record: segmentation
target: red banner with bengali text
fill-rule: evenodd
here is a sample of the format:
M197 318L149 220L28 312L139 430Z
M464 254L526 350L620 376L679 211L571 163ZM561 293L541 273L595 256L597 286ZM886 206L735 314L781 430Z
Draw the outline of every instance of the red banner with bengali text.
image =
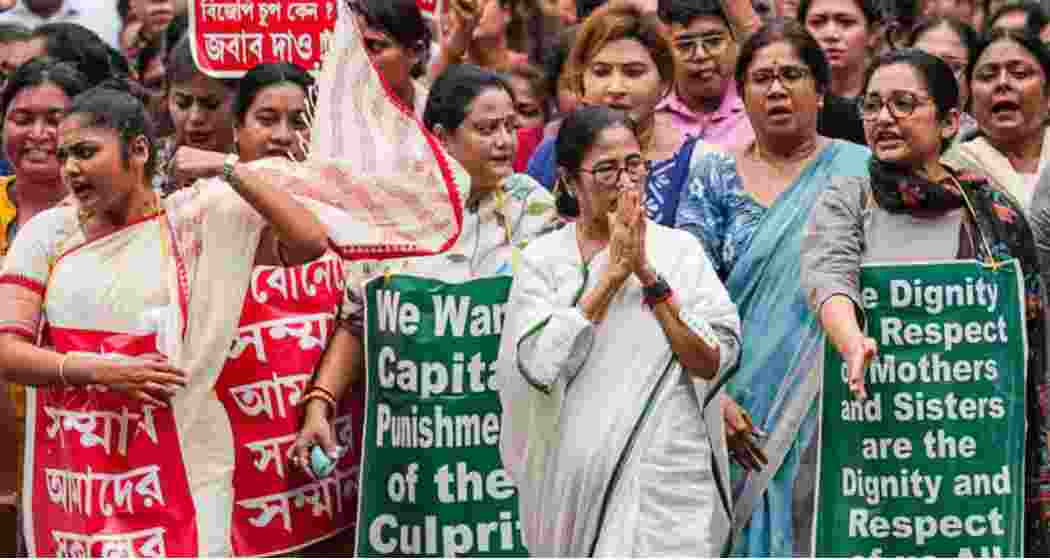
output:
M354 0L193 0L188 3L191 43L195 63L207 75L219 78L237 78L260 63L291 62L309 70L317 69L324 55L332 45L334 28L338 10L337 2ZM434 19L441 13L442 0L415 0L425 18Z
M358 472L360 461L360 430L363 425L363 391L349 391L333 421L338 442L348 450L330 477L316 480L289 464L301 420L301 401L334 328L334 314L343 296L343 262L331 254L319 260L295 267L256 266L244 301L238 334L214 390L229 416L234 442L234 503L230 534L234 556L257 556L283 554L316 542L353 525L356 515Z
M53 387L30 390L31 436L26 449L32 454L32 468L27 469L27 482L32 494L34 555L42 557L136 557L197 556L196 511L190 493L172 409L147 404L101 386ZM156 354L156 336L51 327L47 331L56 351L130 357Z
M237 78L260 63L290 62L307 69L315 69L331 45L339 2L344 0L193 0L188 4L193 56L198 67L209 76L224 78Z

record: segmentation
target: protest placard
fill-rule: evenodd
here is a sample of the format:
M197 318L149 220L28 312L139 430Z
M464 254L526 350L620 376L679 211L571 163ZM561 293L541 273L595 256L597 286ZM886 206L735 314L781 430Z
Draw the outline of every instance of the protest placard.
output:
M309 70L317 69L323 56L333 44L333 32L340 0L193 0L187 6L193 57L198 68L207 75L219 78L238 78L259 63L290 62Z
M816 557L914 557L1010 557L1023 555L1026 341L1022 278L1017 260L993 268L969 260L933 263L865 265L861 271L862 300L868 335L876 341L879 353L866 370L867 400L854 399L847 388L845 363L829 341L826 348L822 405L822 438L815 532Z
M521 536L515 487L500 462L499 447L501 411L498 395L493 386L499 341L511 279L508 275L455 284L403 274L373 279L366 286L366 316L367 390L356 554L360 556L526 556Z

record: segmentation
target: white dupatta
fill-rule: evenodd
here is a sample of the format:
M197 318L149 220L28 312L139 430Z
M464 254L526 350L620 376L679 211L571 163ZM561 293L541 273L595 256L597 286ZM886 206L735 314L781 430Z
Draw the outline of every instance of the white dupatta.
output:
M469 190L469 176L446 154L410 111L396 101L369 60L357 27L342 1L335 33L337 44L326 57L319 85L318 108L312 119L312 140L308 161L264 160L250 164L267 170L273 186L293 193L322 219L328 229L333 248L345 259L422 256L440 253L455 243L462 225L462 206L459 193ZM177 262L169 282L181 312L168 321L169 354L174 364L190 374L191 385L173 400L191 491L198 508L199 554L203 556L229 556L229 510L232 506L232 438L226 424L213 422L217 413L212 392L235 334L265 220L220 179L207 179L164 199Z

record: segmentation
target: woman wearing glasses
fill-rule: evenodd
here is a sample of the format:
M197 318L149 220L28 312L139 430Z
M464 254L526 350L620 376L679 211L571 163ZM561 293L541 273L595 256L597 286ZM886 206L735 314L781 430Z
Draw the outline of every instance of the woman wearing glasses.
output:
M557 164L564 184L577 193L581 215L574 223L532 242L523 253L521 266L516 270L501 342L498 378L503 414L500 454L518 489L521 524L526 544L532 556L715 556L710 529L712 518L726 514L716 482L727 480L720 399L708 397L708 389L738 361L740 319L697 239L645 219L642 200L647 167L635 123L621 112L594 105L572 113L562 125L556 143Z
M649 218L663 225L672 226L681 189L689 170L689 162L696 140L683 142L683 134L674 125L670 112L655 112L657 105L669 92L674 80L674 60L670 44L653 19L645 16L632 4L620 0L605 5L591 14L580 28L562 80L584 104L604 106L624 111L640 125L639 140L644 158L653 162L644 200ZM549 139L539 146L529 162L527 173L549 189L559 191L554 139ZM565 207L562 212L575 217L575 209Z
M847 381L853 394L865 399L864 366L878 352L875 341L865 337L856 317L861 303L858 283L859 267L866 262L909 262L942 259L1020 259L1026 288L1028 357L1027 397L1028 435L1025 463L1026 531L1025 556L1047 555L1046 499L1040 490L1040 481L1050 476L1045 449L1046 414L1039 402L1047 385L1045 325L1038 262L1033 236L1019 204L983 178L943 164L940 156L958 130L958 85L945 61L920 51L909 49L883 55L869 73L860 106L873 156L869 165L871 179L837 177L832 180L810 217L802 253L802 283L808 302L848 367Z
M973 112L982 133L981 137L959 145L948 153L946 161L957 166L974 169L987 176L995 186L1008 193L1025 209L1031 204L1038 177L1050 157L1050 142L1047 138L1046 122L1050 97L1050 55L1037 38L1012 31L994 31L989 41L980 48L970 75L973 99Z
M733 457L752 472L741 473L744 482L735 498L738 528L744 530L744 537L735 539L739 555L791 557L794 552L807 552L815 464L816 398L819 378L811 373L823 348L823 335L814 315L806 309L798 280L802 236L809 213L831 176L867 176L868 149L853 143L825 138L817 132L818 113L830 82L828 65L817 42L795 20L777 20L763 27L743 44L735 73L756 138L748 145L727 153L709 153L695 160L678 209L676 226L698 237L740 313L744 332L764 332L761 344L743 344L739 366L727 383L727 394L754 417L754 425L782 444L763 449L771 464L766 473L747 457ZM767 318L778 317L774 325Z

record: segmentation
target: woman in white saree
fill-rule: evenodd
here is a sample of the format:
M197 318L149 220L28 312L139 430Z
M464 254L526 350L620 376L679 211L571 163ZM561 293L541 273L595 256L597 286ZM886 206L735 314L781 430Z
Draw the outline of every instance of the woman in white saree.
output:
M726 480L726 451L720 406L709 406L708 386L736 363L739 350L739 317L698 241L683 232L645 220L640 196L649 166L642 156L634 125L624 114L596 105L579 110L565 120L556 143L562 197L572 188L579 199L580 220L529 244L514 279L500 351L499 385L503 414L500 454L517 485L524 538L534 556L713 556L712 520L725 521L726 504L719 480Z
M96 90L75 105L59 131L64 180L75 194L78 206L52 209L31 220L8 254L0 278L0 376L29 386L27 423L40 422L28 432L24 504L29 555L79 554L98 558L115 549L136 556L229 556L231 441L212 421L221 409L213 390L234 337L263 229L272 228L280 253L293 263L309 261L333 246L344 259L433 254L454 243L463 219L453 175L457 168L410 115L393 103L369 61L351 17L340 17L336 45L326 60L308 162L268 160L242 164L233 156L189 160L175 172L194 177L215 177L158 201L148 183L154 157L143 106L123 91ZM127 477L144 470L156 476L135 488L153 492L149 497L90 506L91 496L74 507L50 491L54 474L91 481L93 463L113 467L106 475ZM109 446L89 436L75 438L45 429L54 413L77 419L150 418L131 425L131 437ZM259 521L288 519L289 501L265 505ZM93 429L82 422L55 422L53 426ZM385 157L396 149L400 158Z

